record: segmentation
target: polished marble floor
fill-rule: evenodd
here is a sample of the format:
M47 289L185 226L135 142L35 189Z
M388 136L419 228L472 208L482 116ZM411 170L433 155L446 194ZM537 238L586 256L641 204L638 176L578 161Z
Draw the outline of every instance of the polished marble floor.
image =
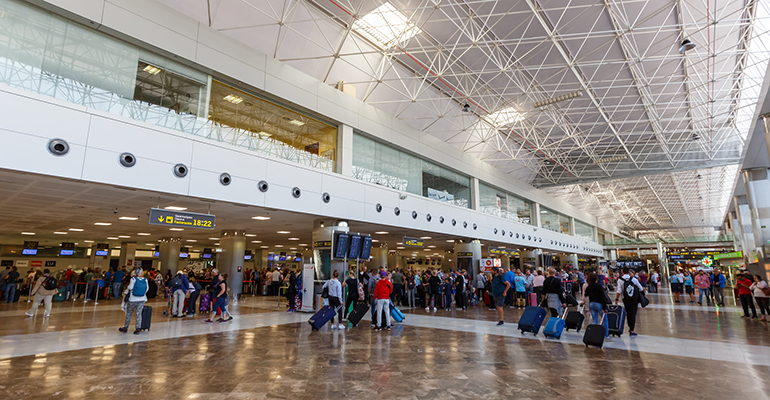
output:
M668 295L650 296L654 304L640 312L637 338L623 337L607 344L603 350L584 348L581 333L566 332L559 341L521 334L515 328L521 310L505 309L505 327L495 327L495 313L484 308L429 311L405 308L406 320L391 332L373 332L367 323L341 331L326 329L312 333L306 321L309 314L285 313L276 298L244 296L232 308L235 320L222 324L204 324L203 318L173 319L161 315L167 304L161 298L153 301L153 329L140 335L118 333L124 317L116 301L56 303L50 318L24 316L28 303L0 304L0 399L73 398L119 398L176 399L277 398L296 399L343 398L412 399L455 398L499 399L540 399L562 397L581 399L650 398L721 399L743 395L764 399L770 391L770 334L767 323L742 318L734 303L723 308L671 303Z

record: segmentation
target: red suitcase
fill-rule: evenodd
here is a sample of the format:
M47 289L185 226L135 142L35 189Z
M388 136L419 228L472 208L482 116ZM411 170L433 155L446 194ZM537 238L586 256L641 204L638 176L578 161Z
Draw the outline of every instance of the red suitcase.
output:
M538 306L537 297L537 293L536 293L532 292L534 293L529 293L529 306L537 307Z

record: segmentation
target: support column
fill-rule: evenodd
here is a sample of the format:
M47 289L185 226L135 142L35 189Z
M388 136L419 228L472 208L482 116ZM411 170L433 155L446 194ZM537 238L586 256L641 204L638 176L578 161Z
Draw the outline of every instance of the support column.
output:
M541 226L540 211L540 205L537 203L532 202L531 207L531 224L536 227L540 228Z
M336 172L346 176L352 176L353 174L352 170L353 164L352 165L353 143L353 127L346 125L339 125L338 128L337 149L336 160Z
M246 243L245 232L241 230L222 230L220 237L220 247L222 250L218 255L217 267L221 274L227 274L227 284L230 289L234 299L237 299L237 295L242 293L243 269L244 258Z
M128 271L133 268L135 263L135 255L137 246L135 242L121 242L121 249L119 261L118 268L126 266Z
M746 196L735 196L733 200L735 206L741 240L744 249L743 252L745 265L749 265L749 259L751 259L751 254L756 250L751 219L751 215Z
M476 278L479 273L479 261L482 257L480 241L476 240L464 243L455 243L454 248L454 252L456 259L455 266L457 270L464 269L468 272L472 280ZM470 253L470 256L457 256L461 253Z
M521 251L521 265L522 269L531 268L537 270L541 268L541 259L542 249L535 249L530 251Z
M754 265L746 264L746 267L754 274L760 274L765 272L765 264L770 263L770 216L770 180L768 180L768 169L763 167L742 171L747 195L747 200L750 212L755 244L757 248L759 260L758 265Z
M578 267L578 258L577 254L566 254L563 259L562 262L562 266L563 268L567 268L574 269Z
M575 236L575 220L573 217L569 217L569 230L570 230L569 234L573 236Z
M392 270L398 267L399 262L394 256L391 262L391 260L387 246L380 246L382 247L372 248L371 252L372 260L370 261L371 271L369 272L374 272L378 271L380 267L384 267L387 269Z
M161 239L159 254L160 268L161 272L165 275L166 271L170 270L174 274L178 271L178 266L181 243L180 238L175 238L167 237Z
M472 177L470 179L470 203L471 209L479 211L480 209L480 201L479 182L478 178Z

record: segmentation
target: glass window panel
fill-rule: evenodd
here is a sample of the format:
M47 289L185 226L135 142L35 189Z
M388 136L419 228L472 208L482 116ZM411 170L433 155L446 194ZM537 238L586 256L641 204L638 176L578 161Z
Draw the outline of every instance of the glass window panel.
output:
M578 237L593 241L594 240L593 235L593 228L591 225L575 219L574 223L575 225L575 236Z
M527 224L531 224L531 201L522 198L495 187L479 182L479 189L480 211L489 214Z
M570 224L569 217L557 212L541 206L540 211L540 220L542 228L565 234L570 235Z
M434 164L422 161L422 195L437 200L446 202L467 208L470 206L470 178Z

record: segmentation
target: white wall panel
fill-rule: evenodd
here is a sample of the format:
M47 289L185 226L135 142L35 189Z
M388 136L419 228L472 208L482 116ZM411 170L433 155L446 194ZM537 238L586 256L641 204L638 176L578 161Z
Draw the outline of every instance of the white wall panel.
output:
M214 173L218 176L223 173L228 173L233 177L237 177L249 179L259 182L261 180L267 179L267 159L260 157L253 157L253 154L246 153L242 150L229 149L223 145L200 140L193 143L192 160L189 165L193 170L205 170Z
M255 51L244 43L225 35L223 35L214 29L202 24L198 24L197 41L199 45L214 49L226 59L232 59L261 71L265 71L266 67L266 55ZM211 68L223 73L226 71L221 71L209 66ZM240 77L244 75L238 74L233 77Z
M94 148L87 148L83 170L82 179L88 181L149 190L184 195L188 194L189 177L177 178L173 173L174 163L138 157L135 166L127 168L120 165L118 159L120 152Z
M268 181L270 188L265 194L265 206L270 208L314 214L320 214L321 205L321 193L302 189L300 198L294 198L292 195L292 190L294 186L287 186Z
M67 155L57 157L50 154L47 149L49 139L0 129L0 164L0 168L50 175L79 180L82 169L85 146L76 144L70 144L70 149Z
M221 173L194 168L192 168L188 176L189 182L189 195L196 197L220 200L230 202L253 205L263 205L265 195L257 189L258 180L250 179L239 176L231 176L231 184L226 186L222 185L219 181Z
M182 133L174 134L164 130L151 128L145 124L128 120L124 118L101 115L93 115L88 142L89 148L103 149L118 153L129 152L133 153L136 157L144 159L161 160L165 162L190 164L191 160L193 142L184 137Z
M87 133L90 116L82 112L85 108L74 105L65 105L56 101L43 101L31 96L22 95L20 90L5 87L0 92L0 110L2 110L2 118L0 122L0 128L50 139L55 138L65 139L71 144L78 144L85 145L87 138ZM81 112L71 112L76 109Z
M365 213L366 204L361 201L353 200L337 196L333 196L329 203L322 203L320 209L322 214L338 218L356 221L366 220Z
M276 77L270 74L266 74L265 79L265 90L277 96L287 99L291 99L290 101L300 106L313 111L317 111L317 96L314 92L308 91L303 88L289 82Z
M197 44L195 61L206 67L225 75L243 77L240 80L251 86L260 89L264 89L265 81L265 72L257 66L264 67L264 58L254 57L254 64L252 64L236 59L209 46Z

